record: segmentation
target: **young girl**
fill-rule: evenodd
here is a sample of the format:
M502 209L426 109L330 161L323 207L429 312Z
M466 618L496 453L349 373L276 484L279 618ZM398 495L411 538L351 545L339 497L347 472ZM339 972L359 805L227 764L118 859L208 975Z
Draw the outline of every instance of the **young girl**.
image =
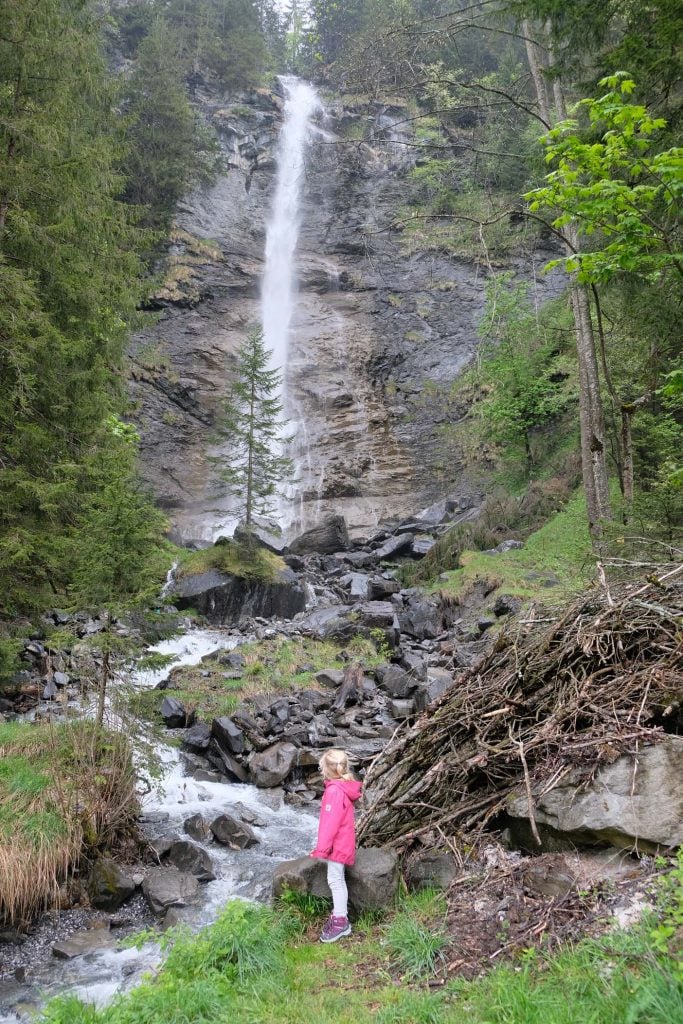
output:
M348 755L342 750L328 749L318 763L325 782L320 815L317 844L310 856L325 860L327 864L327 879L333 899L333 910L320 936L322 942L333 942L352 933L348 918L348 894L345 879L345 865L353 865L355 858L355 833L354 804L361 796L361 783L355 780L350 772Z

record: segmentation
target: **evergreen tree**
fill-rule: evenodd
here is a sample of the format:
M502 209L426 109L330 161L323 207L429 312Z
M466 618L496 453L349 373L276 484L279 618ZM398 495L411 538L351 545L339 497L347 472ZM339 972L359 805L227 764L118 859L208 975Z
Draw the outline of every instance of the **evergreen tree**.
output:
M125 196L132 203L148 207L147 219L153 226L167 228L179 199L198 172L200 165L199 152L202 144L195 115L188 98L185 82L186 67L182 59L176 35L164 20L157 18L139 48L134 72L126 88L127 110L130 121L128 136L129 150L123 167L127 176Z
M34 0L29 4L0 1L0 365L0 616L39 607L64 591L71 578L79 517L90 496L101 486L102 472L118 479L122 466L104 461L101 473L93 474L94 459L111 446L107 420L125 404L123 362L128 323L133 320L141 292L140 252L147 238L135 224L135 213L118 199L123 183L118 169L123 151L122 124L100 50L101 35L90 6L79 0ZM133 454L126 455L132 472Z
M220 425L221 435L231 443L226 465L222 467L220 474L238 500L238 514L243 517L247 530L252 528L254 516L272 516L276 509L274 500L277 484L290 475L292 470L292 462L281 454L284 441L282 434L282 404L279 397L281 377L279 370L268 369L271 353L264 348L262 329L253 329L239 349L236 374Z

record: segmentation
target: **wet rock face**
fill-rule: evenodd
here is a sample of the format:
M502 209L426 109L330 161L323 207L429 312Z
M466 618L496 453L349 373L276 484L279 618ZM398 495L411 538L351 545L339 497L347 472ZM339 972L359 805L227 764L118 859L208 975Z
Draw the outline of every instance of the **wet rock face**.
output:
M291 618L305 609L306 595L295 574L290 569L282 569L276 581L265 583L250 581L220 573L215 570L183 578L177 584L174 601L178 608L195 608L205 615L209 622L217 624L236 623L244 616Z
M389 132L397 145L343 144L343 131L354 122L386 133L390 119L402 117L378 104L349 111L329 102L325 128L341 140L339 146L313 140L308 154L297 261L300 295L293 321L286 378L299 462L296 515L292 511L290 537L332 515L345 515L352 537L367 533L383 518L408 515L437 498L461 473L439 430L449 415L434 397L434 387L446 389L470 359L478 343L477 327L485 302L485 274L479 266L446 253L408 253L395 224L414 187L408 177L413 157L402 127ZM142 333L133 343L131 389L141 436L143 471L174 524L178 540L211 540L234 523L229 496L222 489L206 453L216 454L214 424L221 400L228 391L237 348L249 325L259 321L266 224L274 191L276 142L282 121L281 98L266 93L232 102L206 96L202 108L219 133L225 168L214 183L188 195L178 211L167 280L152 303L162 314L159 322ZM532 261L515 261L520 276L533 278ZM546 277L536 283L541 297L557 287Z

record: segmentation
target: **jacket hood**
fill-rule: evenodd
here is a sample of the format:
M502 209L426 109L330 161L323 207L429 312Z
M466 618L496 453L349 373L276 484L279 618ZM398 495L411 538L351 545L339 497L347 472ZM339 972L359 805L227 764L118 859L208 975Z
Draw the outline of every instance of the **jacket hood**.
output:
M357 801L361 797L362 787L361 781L353 780L326 780L326 787L333 786L341 788L346 796L353 802Z

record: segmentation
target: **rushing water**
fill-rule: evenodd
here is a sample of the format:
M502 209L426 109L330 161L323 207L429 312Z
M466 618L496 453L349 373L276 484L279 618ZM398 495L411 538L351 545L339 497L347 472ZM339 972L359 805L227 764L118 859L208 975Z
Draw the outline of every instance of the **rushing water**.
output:
M143 815L154 823L145 827L156 835L185 837L182 823L196 812L211 820L222 812L239 816L241 808L248 808L267 824L253 827L260 844L248 850L232 850L213 842L202 843L212 858L216 880L200 887L200 902L183 910L183 919L194 929L212 922L229 898L267 900L270 895L273 869L280 860L304 855L311 847L315 834L315 820L310 814L272 799L274 794L249 785L196 781L188 774L178 748L162 741L155 744L155 755L162 768L162 779L142 800ZM26 984L0 985L0 1024L23 1024L48 997L67 991L88 1002L104 1005L118 993L138 984L143 974L155 968L162 958L158 943L148 942L140 949L105 948L67 962L48 958L32 964ZM204 656L219 649L231 649L239 642L228 633L217 630L195 630L156 645L151 652L173 656L175 665L197 665ZM142 688L152 688L169 672L169 668L133 672L120 682Z
M321 108L321 102L313 86L292 76L283 76L281 80L285 93L284 122L278 146L276 186L271 215L266 232L265 265L262 289L262 317L265 347L272 352L271 365L282 372L285 389L289 335L296 295L295 252L299 234L301 197L304 178L306 152L312 133L312 118Z

